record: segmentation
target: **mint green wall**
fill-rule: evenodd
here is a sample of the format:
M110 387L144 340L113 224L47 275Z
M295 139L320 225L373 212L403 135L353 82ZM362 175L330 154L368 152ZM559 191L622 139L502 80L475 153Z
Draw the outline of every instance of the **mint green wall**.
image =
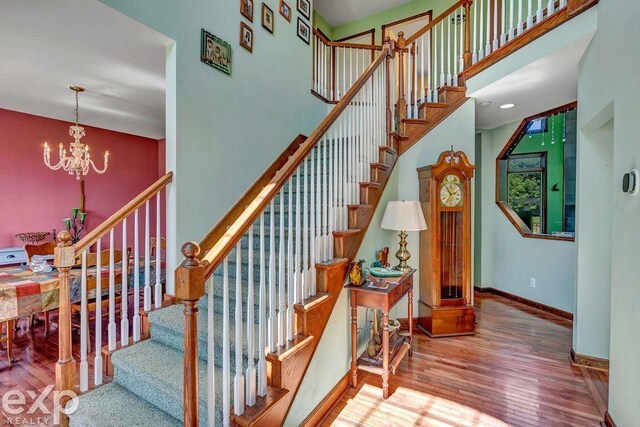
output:
M638 48L640 29L636 19L640 14L640 1L600 1L597 7L598 29L579 65L578 80L578 165L585 159L593 159L602 148L600 144L608 140L613 143L611 150L611 184L604 192L590 193L588 186L578 191L578 218L595 204L610 206L611 230L610 237L603 233L590 240L581 240L579 250L589 250L595 255L589 260L600 264L599 270L606 270L608 265L599 261L610 255L611 280L610 353L609 392L608 410L617 426L637 426L640 419L640 408L637 397L640 393L640 341L637 336L640 329L640 287L638 283L638 243L640 239L640 197L624 194L620 188L622 176L631 169L640 167L640 144L638 144L640 99L637 71L640 66L640 52ZM605 300L588 300L580 313L592 313L598 323L604 323L600 315ZM611 126L604 141L585 137L586 133ZM590 293L589 282L577 282L577 292ZM578 236L583 231L579 227Z
M432 9L434 18L453 4L453 0L414 0L407 3L400 5L346 24L340 25L332 28L333 39L340 39L365 31L375 28L376 34L376 43L382 43L383 38L381 31L381 26L385 24L424 12Z
M326 21L318 12L314 10L313 13L313 26L321 30L330 40L334 40L333 29Z
M254 33L253 54L239 46L240 21L247 22L239 13L239 3L234 1L186 0L102 0L105 4L173 39L176 43L171 49L167 71L167 159L174 163L174 182L172 189L175 204L176 249L187 240L199 241L204 235L229 209L286 146L300 133L309 134L326 114L326 106L310 94L312 49L296 36L296 11L291 23L275 12L275 34L271 34L261 27L259 7L257 2L252 26ZM199 52L202 27L228 42L233 48L233 72L230 77L200 62ZM278 0L264 0L271 9L278 11Z
M482 281L478 284L483 287L492 287L535 301L573 313L576 254L576 243L544 239L524 238L495 203L495 193L496 177L495 160L521 122L517 121L491 130L481 130L482 146L481 155L482 191L480 207L482 219L481 238L480 246L475 249L482 251L481 264ZM532 288L529 283L531 278L536 279L536 287Z
M564 204L564 145L562 141L563 133L564 115L560 114L548 118L547 127L547 132L527 135L520 141L514 150L513 154L539 153L543 152L547 154L547 167L546 184L547 190L546 233L550 234L555 231L559 232L563 231ZM559 191L552 191L552 187L557 184Z

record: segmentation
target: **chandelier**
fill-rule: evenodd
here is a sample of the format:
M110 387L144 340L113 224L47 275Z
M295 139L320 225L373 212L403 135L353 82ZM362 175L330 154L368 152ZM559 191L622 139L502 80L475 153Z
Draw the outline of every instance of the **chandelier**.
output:
M45 165L53 170L63 169L71 175L75 174L77 180L81 180L81 175L86 176L91 166L97 174L103 174L107 171L109 152L105 152L104 159L104 167L101 171L97 168L89 153L89 146L84 144L80 141L85 135L84 127L79 126L79 112L78 97L80 92L85 92L84 88L77 86L72 86L69 88L75 92L75 102L76 107L74 111L75 117L75 124L69 127L69 135L74 138L74 142L70 142L70 155L68 155L61 142L59 146L59 162L53 166L50 162L50 148L47 142L45 142L43 155Z

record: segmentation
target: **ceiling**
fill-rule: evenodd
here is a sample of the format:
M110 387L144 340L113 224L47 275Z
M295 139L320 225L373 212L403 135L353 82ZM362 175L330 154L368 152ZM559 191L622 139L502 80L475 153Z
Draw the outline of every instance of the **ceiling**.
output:
M80 95L80 120L82 124L158 139L165 136L165 48L171 40L97 1L57 0L22 0L2 3L0 19L0 108L68 121L73 121L74 95L68 86L77 85L85 87L87 91Z
M501 79L469 95L476 100L476 129L492 129L505 124L521 120L526 117L575 101L577 97L578 64L593 35L589 34L543 58L528 65ZM513 109L500 109L499 106L508 103L517 104ZM490 107L480 107L482 102L491 102Z
M328 23L333 27L345 24L394 7L406 3L412 0L315 0L313 6Z

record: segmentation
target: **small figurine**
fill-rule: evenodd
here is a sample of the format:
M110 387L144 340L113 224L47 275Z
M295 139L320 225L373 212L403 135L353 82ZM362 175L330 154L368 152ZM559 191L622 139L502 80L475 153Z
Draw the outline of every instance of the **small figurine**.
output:
M384 268L388 268L389 267L388 258L389 253L389 249L388 247L384 247L384 248L376 253L376 257L379 263L380 263L380 267Z
M360 261L355 261L351 263L348 275L350 284L355 286L359 286L363 285L364 281L364 277L362 269L363 263L364 265L365 260L358 260Z

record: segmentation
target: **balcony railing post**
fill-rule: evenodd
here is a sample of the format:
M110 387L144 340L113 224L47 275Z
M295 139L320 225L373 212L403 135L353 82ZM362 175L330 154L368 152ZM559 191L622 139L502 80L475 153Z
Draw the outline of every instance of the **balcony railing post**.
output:
M396 44L398 55L398 98L396 108L396 130L401 136L405 136L405 126L403 121L407 116L407 105L405 95L405 84L404 77L405 73L404 68L405 67L404 60L404 54L406 49L406 45L404 37L404 34L401 30L398 34L398 38Z
M175 283L176 297L182 301L184 308L184 391L184 426L198 426L198 363L197 304L199 300L205 293L205 268L197 258L200 252L200 246L194 242L187 242L182 247L182 253L185 259L175 272Z
M71 321L70 284L69 275L70 269L75 265L75 248L72 243L72 237L69 231L62 231L57 235L58 245L54 251L54 264L59 272L59 315L58 319L59 331L59 358L56 364L55 370L56 380L56 390L61 393L60 405L61 409L71 397L67 396L69 392L74 392L76 387L76 363L72 353L72 345L71 332L72 328Z
M471 39L471 6L474 0L470 0L464 3L464 15L466 18L464 21L464 52L463 56L464 68L465 70L472 65Z

